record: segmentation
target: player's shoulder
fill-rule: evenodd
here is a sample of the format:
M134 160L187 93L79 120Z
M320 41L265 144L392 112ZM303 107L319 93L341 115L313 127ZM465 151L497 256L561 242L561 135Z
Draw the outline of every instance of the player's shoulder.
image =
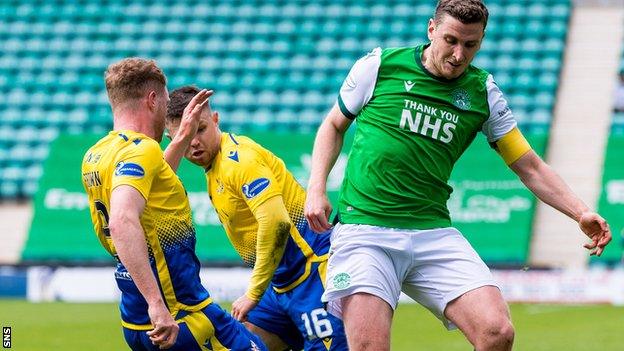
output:
M125 153L149 156L155 156L162 157L162 151L159 144L156 140L152 139L141 133L127 131L118 132L118 136L123 140L122 146Z
M221 162L226 164L228 169L232 169L235 171L238 169L249 166L256 160L260 146L251 139L247 137L238 135L231 133L225 133L222 137L221 152L220 154Z
M491 73L486 70L472 64L467 67L466 72L466 76L476 79L485 84L488 79L489 76L491 76Z
M264 162L266 158L273 154L252 139L248 137L231 133L225 133L222 141L220 157L221 167L224 172L232 174L255 168Z
M406 46L404 47L397 47L377 48L374 50L378 50L378 54L385 57L386 56L402 54L407 53L412 53L419 47L410 46Z

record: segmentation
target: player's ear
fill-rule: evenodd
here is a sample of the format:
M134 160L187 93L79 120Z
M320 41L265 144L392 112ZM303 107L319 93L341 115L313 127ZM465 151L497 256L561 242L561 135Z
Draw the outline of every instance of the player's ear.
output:
M219 115L217 111L214 111L212 114L212 118L215 124L218 124L219 120Z
M148 94L146 100L147 106L150 110L151 111L155 110L157 102L157 95L155 91L151 90Z
M428 25L427 34L429 41L433 41L433 33L435 29L436 26L435 19L430 17Z

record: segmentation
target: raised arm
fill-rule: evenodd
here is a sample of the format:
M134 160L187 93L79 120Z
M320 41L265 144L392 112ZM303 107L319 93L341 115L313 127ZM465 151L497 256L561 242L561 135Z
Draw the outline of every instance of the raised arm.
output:
M380 66L382 49L376 48L355 62L339 91L337 102L332 108L319 128L315 141L312 154L312 164L309 182L307 189L307 196L304 210L305 216L312 230L319 233L331 228L328 219L331 213L332 209L326 194L326 186L327 178L342 148L344 133L365 105L371 100L377 80L378 71Z
M148 304L148 313L154 329L148 333L153 342L163 348L171 347L175 343L179 328L164 302L155 277L150 266L145 234L140 223L140 217L145 207L146 201L139 191L128 185L119 185L112 191L110 203L110 215L109 228L114 247L121 262L126 268L135 284Z
M585 245L583 246L589 250L591 255L601 255L606 245L611 241L612 235L608 224L600 215L590 210L586 204L571 190L559 175L532 150L530 150L523 155L509 166L519 177L524 184L541 200L574 220L578 223L581 230L593 241Z
M258 223L258 229L256 239L256 258L251 278L246 294L235 301L232 305L232 315L239 320L244 321L248 312L255 307L267 288L282 258L285 249L292 225L282 197L278 195L270 198L258 206L253 212L254 216Z
M207 103L209 98L214 92L211 90L204 89L195 95L186 107L181 118L179 127L175 135L170 135L171 141L164 152L164 156L165 160L175 172L179 166L180 162L189 146L196 133L201 115Z
M604 219L596 213L592 212L584 202L577 197L557 173L540 158L531 148L529 144L520 131L504 96L490 74L486 82L490 112L490 116L484 124L482 129L488 140L505 162L520 178L523 183L542 201L563 213L577 222L581 230L591 239L592 243L584 245L589 250L591 255L601 255L605 247L611 240L611 233L608 225Z
M339 155L343 145L344 134L352 122L352 120L346 117L341 111L337 102L330 111L320 126L316 136L312 153L312 164L304 212L307 220L312 230L319 233L331 228L328 219L331 213L332 209L327 196L326 189L327 178Z

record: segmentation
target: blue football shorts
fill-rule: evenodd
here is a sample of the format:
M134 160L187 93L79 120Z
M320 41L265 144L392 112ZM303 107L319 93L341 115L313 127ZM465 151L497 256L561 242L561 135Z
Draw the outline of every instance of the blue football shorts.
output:
M182 311L175 317L180 327L176 342L169 350L176 351L201 351L206 349L214 351L228 350L237 351L266 351L267 349L258 336L249 331L216 303L211 303L200 311L189 313ZM145 330L135 330L123 328L124 336L127 343L133 351L160 351L159 347L152 344Z
M273 289L273 285L269 286L259 303L248 315L248 322L278 336L294 350L319 351L336 351L348 350L346 338L342 321L336 317L326 312L324 305L320 300L324 290L324 284L321 278L326 269L326 261L319 263L313 263L310 275L301 283L292 290L282 293L278 293Z

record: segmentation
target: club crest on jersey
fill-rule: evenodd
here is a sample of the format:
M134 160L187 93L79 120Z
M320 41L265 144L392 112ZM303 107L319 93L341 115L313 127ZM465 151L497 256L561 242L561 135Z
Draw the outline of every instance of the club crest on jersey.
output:
M464 110L469 110L471 106L471 100L470 96L466 90L462 88L454 89L451 93L452 103L458 108Z
M249 183L242 186L242 191L246 198L250 199L256 196L266 189L270 185L270 181L266 178L258 178Z
M138 164L121 161L117 164L114 174L116 176L125 176L144 177L145 173L144 169Z

